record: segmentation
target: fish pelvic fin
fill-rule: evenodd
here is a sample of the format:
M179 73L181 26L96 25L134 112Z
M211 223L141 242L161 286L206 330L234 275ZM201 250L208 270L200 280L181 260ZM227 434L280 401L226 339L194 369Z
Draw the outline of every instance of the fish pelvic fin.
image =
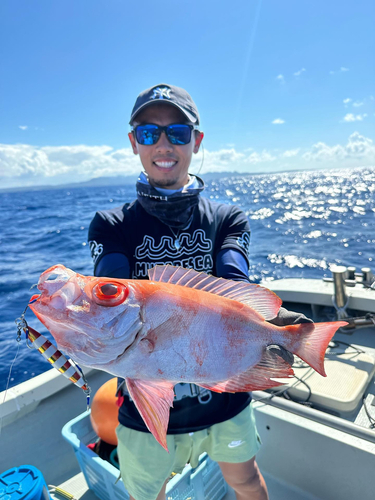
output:
M247 392L257 390L263 390L279 386L286 382L271 380L274 378L291 378L294 374L293 370L289 364L276 354L265 349L262 358L260 362L246 371L225 381L209 384L197 384L197 385L215 392Z
M128 391L148 429L152 433L159 444L169 453L166 436L169 419L170 409L173 405L174 396L173 383L166 381L147 381L135 379L125 378Z
M156 265L148 271L149 279L153 281L163 282L195 289L207 292L243 303L255 310L266 320L269 320L276 317L283 301L272 291L262 286L241 281L236 281L220 278L190 269L168 265Z
M338 329L348 323L344 321L338 321L334 322L314 323L303 323L295 325L289 325L281 328L286 336L287 342L283 343L282 346L298 356L320 374L325 377L324 360L326 350L330 341Z

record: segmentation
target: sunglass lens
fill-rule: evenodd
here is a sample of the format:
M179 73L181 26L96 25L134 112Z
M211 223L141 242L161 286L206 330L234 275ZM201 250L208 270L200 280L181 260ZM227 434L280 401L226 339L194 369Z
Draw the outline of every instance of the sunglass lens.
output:
M159 138L161 133L160 128L155 125L148 124L144 125L136 126L136 134L137 142L142 145L152 145L157 142Z
M167 127L167 134L169 139L172 144L179 145L185 145L189 143L191 138L191 129L188 125L182 124L175 124Z

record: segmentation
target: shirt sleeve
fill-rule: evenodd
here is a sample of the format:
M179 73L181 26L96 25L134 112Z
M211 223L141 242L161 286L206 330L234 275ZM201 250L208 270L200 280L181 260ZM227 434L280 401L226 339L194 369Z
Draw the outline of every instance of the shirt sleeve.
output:
M249 274L248 261L241 252L236 249L228 248L220 251L216 259L216 272L218 277L222 277L226 279L234 280L239 281L249 281Z
M89 246L94 264L94 274L96 274L97 267L104 256L114 253L120 253L127 257L124 239L120 229L120 221L116 218L114 214L110 214L103 212L97 212L90 224L88 235Z
M130 279L130 269L129 262L127 258L124 254L120 253L110 253L112 254L107 254L102 257L96 266L95 271L95 276L115 278L124 279Z
M249 257L250 235L250 227L248 219L244 212L235 206L232 206L230 211L224 219L221 226L217 243L218 243L217 257L222 250L232 249L240 253L245 258L247 265L247 269L249 266Z

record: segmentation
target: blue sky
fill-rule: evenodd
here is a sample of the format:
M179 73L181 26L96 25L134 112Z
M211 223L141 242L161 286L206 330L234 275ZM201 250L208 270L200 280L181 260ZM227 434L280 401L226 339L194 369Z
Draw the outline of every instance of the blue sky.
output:
M48 0L1 0L0 9L0 187L77 181L104 175L132 174L140 170L139 160L133 156L127 142L128 118L137 94L143 89L161 82L170 83L187 88L198 105L205 134L205 159L202 171L229 170L251 173L295 169L328 168L368 165L375 166L375 29L375 3L371 0L360 0L350 4L335 0L316 0L312 2L297 0L236 0L230 3L218 0L180 1L175 0L131 2L123 0L65 0L59 3ZM195 159L194 168L200 164L201 156Z

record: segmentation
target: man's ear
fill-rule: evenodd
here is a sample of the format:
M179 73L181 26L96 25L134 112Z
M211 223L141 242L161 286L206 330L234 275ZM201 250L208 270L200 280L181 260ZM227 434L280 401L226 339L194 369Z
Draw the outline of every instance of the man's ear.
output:
M133 152L135 155L139 154L137 146L137 143L133 132L129 132L128 135L133 151Z
M195 154L198 153L200 146L204 136L204 133L199 131L195 132L195 143L193 151Z

